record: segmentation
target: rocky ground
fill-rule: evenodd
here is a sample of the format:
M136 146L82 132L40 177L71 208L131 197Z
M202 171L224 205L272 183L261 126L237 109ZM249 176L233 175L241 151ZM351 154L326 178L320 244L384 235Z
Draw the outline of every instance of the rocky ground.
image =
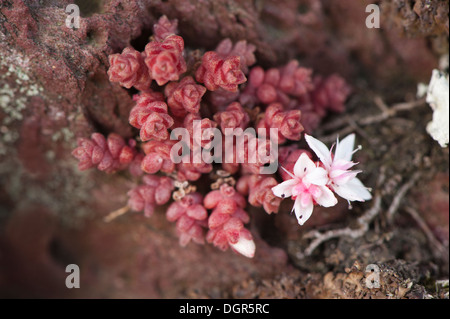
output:
M432 69L439 68L439 59L448 52L448 1L406 0L355 1L309 0L214 1L158 0L36 1L6 0L0 6L0 297L169 298L448 298L449 234L449 152L430 137L425 128L432 116L431 108L416 96L418 82L429 82ZM124 205L127 191L134 182L127 174L109 175L95 171L79 172L70 153L79 137L97 131L132 136L133 132L127 121L133 103L129 92L107 80L108 56L130 44L141 51L151 33L151 25L163 14L179 20L180 32L189 48L213 49L223 38L244 39L256 45L258 63L264 67L278 66L294 57L319 74L339 73L353 86L345 113L329 117L315 134L330 145L337 136L355 132L363 149L356 157L364 171L361 178L373 189L374 199L368 203L356 204L350 212L345 202L332 209L318 210L302 229L289 213L290 203L275 216L254 209L250 227L256 238L257 254L251 260L229 251L222 252L209 245L180 247L173 227L161 212L150 219L131 213L105 224L103 217ZM68 290L65 286L65 266L72 263L80 265L83 288ZM65 8L71 1L79 5L82 15L80 30L65 27ZM380 29L367 29L365 7L371 3L378 3L382 12ZM380 271L380 288L369 288L367 266L375 264Z

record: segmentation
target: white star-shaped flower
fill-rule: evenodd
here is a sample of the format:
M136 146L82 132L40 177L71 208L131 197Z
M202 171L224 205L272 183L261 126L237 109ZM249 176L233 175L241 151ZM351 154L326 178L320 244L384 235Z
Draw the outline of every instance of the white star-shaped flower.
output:
M369 200L373 197L370 192L356 176L356 175L362 171L350 170L350 168L357 164L351 161L353 154L362 147L354 148L355 134L351 134L341 141L337 140L334 154L329 150L325 144L311 136L305 134L305 138L308 144L318 157L323 164L328 174L329 181L327 185L341 197L349 201L364 201Z
M312 214L314 206L316 203L327 208L333 206L338 202L331 190L326 186L328 182L327 171L323 168L317 166L304 152L296 162L293 173L286 171L292 178L272 188L273 193L278 197L284 198L291 197L295 200L293 209L300 225L302 225L309 219Z

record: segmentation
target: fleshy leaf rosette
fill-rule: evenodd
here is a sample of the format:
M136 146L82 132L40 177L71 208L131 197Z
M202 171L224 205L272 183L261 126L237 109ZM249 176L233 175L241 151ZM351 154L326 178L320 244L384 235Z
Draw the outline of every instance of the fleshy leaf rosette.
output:
M207 118L202 118L199 114L195 114L189 113L185 118L183 124L184 128L186 128L189 134L190 138L190 144L191 150L196 144L204 148L209 148L214 137L214 130L217 126L217 123Z
M207 194L204 200L204 207L208 209L214 209L209 217L208 222L209 229L206 237L207 241L222 250L226 250L230 247L235 251L249 258L253 258L255 251L255 245L251 234L244 226L249 220L249 215L242 209L246 206L246 201L244 197L235 191L233 187L226 184L222 184L219 190L215 190Z
M224 137L223 141L222 164L222 168L231 174L236 174L241 168L241 173L245 174L249 173L254 174L259 174L263 172L265 166L276 162L277 151L272 147L277 142L264 136L256 136L256 135L244 133L240 135L231 135Z
M197 81L204 84L207 89L211 91L214 91L220 88L229 91L234 92L238 90L238 86L246 81L246 77L240 68L240 58L237 56L232 56L222 59L215 51L208 51L203 55L201 64L198 68L195 75Z
M243 73L246 74L248 73L248 67L252 65L257 61L255 57L254 52L257 48L252 44L248 44L246 40L239 41L234 44L229 38L226 39L222 40L216 48L215 51L217 53L224 59L225 59L231 56L239 56L240 60L240 67Z
M265 113L263 118L258 122L257 127L268 129L273 128L278 130L278 141L281 145L288 140L300 140L301 136L301 132L304 130L300 120L301 120L301 111L297 110L292 110L284 111L283 106L279 103L273 103L268 106Z
M240 102L244 105L251 107L259 103L269 104L277 102L281 103L287 107L297 104L295 99L304 95L311 91L314 87L312 79L312 70L299 66L298 61L293 60L284 66L279 68L272 68L265 71L259 66L255 66L250 70L248 82L240 97Z
M176 222L176 231L179 238L179 242L182 247L186 246L191 240L198 244L204 244L205 238L204 230L207 226L207 221L208 215L207 211L203 205L203 196L197 192L195 193L187 194L181 199L172 203L167 210L166 215L169 222Z
M191 241L198 243L208 242L223 250L231 249L249 258L255 255L255 244L249 230L243 226L249 222L249 216L245 210L247 202L254 207L260 207L269 214L278 212L282 198L291 196L295 200L294 209L300 225L307 221L315 205L332 206L337 202L333 192L350 201L371 199L370 193L356 176L360 172L352 170L351 149L355 137L349 137L336 144L336 151L333 155L322 143L305 134L307 143L322 162L313 162L310 152L297 147L303 133L311 134L329 112L342 112L351 87L337 74L322 78L293 60L282 66L265 69L255 64L255 45L243 40L233 43L229 38L221 40L215 50L205 52L192 47L185 51L183 38L177 34L178 20L162 16L153 26L153 35L142 53L128 46L121 52L109 56L108 79L128 89L139 90L133 97L135 104L129 115L129 124L135 128L135 138L127 140L114 133L104 136L96 132L89 138L81 138L72 154L79 160L79 170L95 167L108 173L128 168L132 176L142 180L142 184L129 191L128 207L135 211L144 211L146 216L151 216L157 206L169 202L175 184L178 189L173 195L174 201L166 212L167 219L175 223L181 246L185 246ZM275 176L275 172L285 181L278 185ZM279 149L273 146L284 143ZM211 190L206 190L209 183Z
M167 203L171 198L171 194L174 188L172 179L168 177L152 175L144 175L143 180L144 184L135 187L128 192L129 199L128 202L128 206L134 211L139 212L143 211L146 217L151 217L153 214L156 207Z
M263 207L267 214L277 213L281 202L281 199L273 194L272 188L279 184L273 176L268 176L253 174L251 175L246 175L240 178L236 186L237 191L243 195L248 196L248 200L251 205L255 207Z
M167 37L178 33L177 27L178 27L178 19L170 20L166 17L168 16L163 15L153 27L154 34L153 34L156 41L164 41Z
M108 135L107 140L102 134L96 133L92 133L91 139L83 138L79 138L77 142L78 146L72 151L72 155L79 160L78 166L79 170L83 171L95 166L100 170L108 173L112 173L125 168L132 162L136 154L135 145L136 144L134 140L130 140L128 144L125 141L120 135L113 133Z
M312 79L312 70L310 69L299 66L299 62L296 60L291 60L288 64L281 68L280 72L280 76L278 86L280 90L286 94L297 97L303 95L312 90L313 86Z
M207 163L202 160L201 153L199 157L199 161L194 161L192 153L185 155L191 158L187 161L177 164L177 179L180 181L197 181L204 174L210 173L212 171L213 167L211 163Z
M159 95L153 92L151 93L143 93L136 96L135 100L137 103L130 112L129 121L131 125L139 129L140 129L140 137L142 141L147 141L151 139L162 140L167 140L169 137L169 133L168 129L172 127L174 123L173 118L168 113L168 108L166 103L158 99Z
M200 110L200 103L202 98L206 91L205 87L196 83L194 79L190 76L185 76L181 81L177 83L173 82L169 83L165 86L164 92L167 98L167 103L170 109L171 113L175 116L180 117L184 117L188 113L192 113L197 114Z
M113 54L109 56L109 62L110 66L107 73L111 82L117 82L122 86L129 89L134 86L137 90L145 90L149 88L152 80L141 53L130 47L126 47L121 54Z
M335 74L325 78L318 76L314 78L315 88L312 93L312 99L316 107L323 117L328 109L338 113L342 113L345 108L344 103L348 96L352 92L350 86L346 83L344 79L337 75Z
M146 154L141 163L141 167L143 171L149 174L154 174L159 171L167 173L172 173L175 168L175 164L171 157L171 150L176 141L168 140L162 141L154 140L150 140L142 146L144 153Z
M187 68L185 60L183 56L184 44L183 38L177 35L170 35L161 42L153 41L147 44L145 48L145 63L149 70L150 76L156 81L159 86L163 86L170 81L179 81L180 75L186 72Z
M214 119L220 127L223 133L226 134L226 129L234 129L239 128L244 129L248 126L250 119L248 114L242 107L239 102L232 102L223 112L219 112L214 115Z

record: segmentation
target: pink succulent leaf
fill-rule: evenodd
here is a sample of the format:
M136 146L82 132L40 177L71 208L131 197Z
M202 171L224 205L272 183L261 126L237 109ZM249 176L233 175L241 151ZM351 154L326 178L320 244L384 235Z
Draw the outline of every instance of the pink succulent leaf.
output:
M231 214L221 213L217 211L214 211L210 216L208 219L208 227L211 229L216 228L222 225L228 221L231 217Z
M303 127L300 122L301 116L301 111L297 110L288 111L284 111L284 106L280 103L271 103L266 109L264 116L257 125L258 128L263 128L267 129L273 128L278 129L278 141L280 144L284 143L287 139L292 140L299 140L301 137L301 132L303 131Z
M336 112L343 112L345 108L344 103L347 98L351 92L350 86L346 83L344 79L337 75L332 75L325 79L319 76L315 77L314 80L315 87L311 95L313 101L318 111L324 113L328 110Z
M218 212L217 208L215 209L208 219L208 224L209 230L206 237L207 241L222 250L226 250L230 247L236 252L250 258L254 257L254 243L252 244L253 239L249 231L243 227L249 220L249 216L243 209L238 206L233 214L223 214Z
M254 242L252 238L248 238L247 234L244 232L245 230L238 235L240 235L238 241L235 243L230 245L233 250L244 256L249 258L253 258L255 253L256 247Z
M153 27L155 40L159 41L163 41L166 38L171 35L177 34L178 21L177 19L171 20L168 19L167 16L163 15Z
M240 67L240 58L237 56L232 56L222 59L215 51L207 51L202 58L202 63L197 70L195 76L197 81L204 84L207 89L211 91L214 91L221 88L228 91L235 92L237 91L239 85L245 82L246 78Z
M109 62L110 66L108 70L108 74L110 82L117 82L124 87L127 88L135 87L139 90L144 90L149 88L152 80L144 61L141 53L130 47L126 47L121 54L114 54L109 56Z
M192 193L186 195L180 200L176 201L171 204L166 212L167 219L172 222L176 222L176 229L179 240L180 246L186 246L191 240L199 244L203 244L205 240L204 229L207 225L207 219L208 215L206 210L201 204L203 200L201 193Z
M78 145L79 146L72 151L72 155L79 160L78 166L80 170L84 170L96 166L98 169L107 173L113 173L117 171L125 169L130 165L137 153L136 149L127 145L124 139L119 135L115 133L110 133L107 138L98 133L92 133L91 139L81 138L77 140Z
M232 41L228 38L223 40L222 40L216 48L215 51L217 53L221 56L221 58L225 59L231 56L239 56L240 60L240 67L243 73L246 74L248 73L248 67L254 64L256 60L254 53L256 47L251 44L247 44L247 40L242 40L233 45Z
M280 198L274 195L272 188L277 185L276 179L272 177L266 177L262 175L251 174L253 175L242 176L238 181L236 188L240 194L248 195L248 201L252 206L257 207L263 207L265 211L269 214L278 212L279 206L281 202Z
M186 208L181 205L177 202L173 202L169 207L166 212L166 217L168 221L173 222L177 220L184 214L185 214Z
M142 161L141 166L143 171L149 174L154 174L160 170L166 173L171 173L175 170L175 165L171 159L170 155L171 147L177 142L170 140L163 141L155 140L151 140L141 146L146 154Z
M165 94L167 97L167 102L173 114L178 117L187 115L185 113L198 113L200 109L200 103L202 98L206 91L205 87L196 83L192 77L186 75L181 81L177 83L173 82L166 85L165 90Z
M174 35L170 35L161 42L153 41L146 45L145 50L145 63L149 70L150 76L156 81L159 86L165 85L168 81L177 81L180 77L180 75L186 72L187 68L185 60L183 56L184 44L184 40L180 36Z
M188 216L196 220L202 220L206 219L208 215L206 210L202 205L198 204L195 204L187 208L186 213Z
M221 128L222 132L226 134L226 129L234 129L238 128L245 129L247 126L250 120L248 113L243 109L239 102L233 102L227 107L225 111L216 113L214 116L214 119Z

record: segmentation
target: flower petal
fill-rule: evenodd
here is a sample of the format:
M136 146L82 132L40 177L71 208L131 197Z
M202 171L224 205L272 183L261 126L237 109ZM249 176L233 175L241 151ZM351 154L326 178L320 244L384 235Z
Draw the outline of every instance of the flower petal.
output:
M355 134L350 134L341 141L342 142L337 141L334 159L334 161L343 160L347 161L351 161L352 155L353 155L355 139Z
M290 179L284 182L283 182L272 188L272 191L275 196L283 198L292 196L292 192L293 188L298 182L298 181L294 179Z
M324 143L306 134L305 133L305 138L307 142L310 147L318 157L325 166L326 168L330 168L332 163L332 159L330 150L327 147Z
M362 171L358 170L351 171L345 170L334 170L330 173L330 177L334 184L342 185L347 183L354 178Z
M320 205L324 207L331 207L336 205L337 204L337 200L333 193L328 187L324 186L320 188L321 190L321 196L313 199Z
M309 219L312 214L314 206L314 205L312 201L305 207L302 206L300 198L297 198L294 204L294 210L299 224L302 225Z
M316 167L314 163L309 157L306 153L302 153L299 158L295 164L294 169L294 175L299 178L303 178L307 173L315 169Z
M324 186L328 184L329 180L327 171L321 167L315 167L315 169L311 170L303 179L305 182L316 185L320 186Z
M341 197L350 201L360 201L371 200L372 196L369 191L362 183L359 179L355 177L345 184L339 185L333 185L334 191Z
M354 162L345 160L333 160L332 169L335 169L348 170L359 163Z
M306 192L299 194L298 199L299 197L301 207L307 207L311 204L309 203L313 203L312 197L310 193Z

